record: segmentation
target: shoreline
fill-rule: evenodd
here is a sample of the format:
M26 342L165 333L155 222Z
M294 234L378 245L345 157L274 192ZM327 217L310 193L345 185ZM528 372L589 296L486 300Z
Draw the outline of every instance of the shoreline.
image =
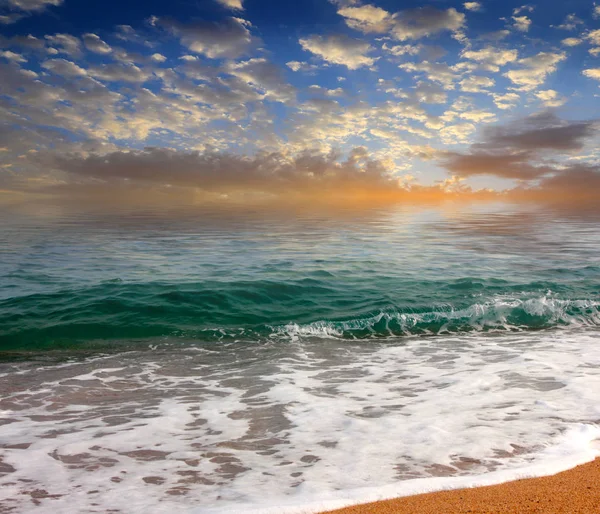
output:
M322 514L445 514L480 513L505 513L526 514L530 513L549 514L553 513L584 514L600 512L600 457L592 461L553 475L533 478L525 478L493 485L433 492L356 505L334 510L323 511Z

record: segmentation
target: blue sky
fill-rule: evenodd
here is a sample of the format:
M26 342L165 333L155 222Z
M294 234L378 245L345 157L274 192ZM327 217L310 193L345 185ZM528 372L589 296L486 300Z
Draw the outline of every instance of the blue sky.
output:
M240 188L276 190L268 181L293 188L327 175L343 183L348 173L361 183L390 183L406 189L418 184L443 188L497 189L535 187L564 176L567 171L596 175L598 163L596 125L600 79L600 7L589 1L516 3L493 0L477 2L364 2L357 0L303 0L295 2L260 0L89 1L67 0L0 0L0 189L9 192L137 183L223 191ZM514 141L508 147L506 133L521 134L529 146ZM172 169L186 169L178 175Z

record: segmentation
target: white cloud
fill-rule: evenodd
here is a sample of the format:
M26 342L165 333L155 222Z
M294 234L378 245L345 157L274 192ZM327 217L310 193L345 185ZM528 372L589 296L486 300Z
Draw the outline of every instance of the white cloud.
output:
M143 83L150 78L150 73L133 64L117 63L119 64L108 64L89 68L89 74L96 78L104 81L113 82Z
M574 14L568 14L562 24L557 26L556 28L564 30L576 30L577 26L583 24L584 22Z
M74 63L70 61L63 59L51 59L43 62L41 66L45 69L52 71L54 74L70 78L83 77L88 75L87 71Z
M586 69L582 71L582 74L587 77L590 78L600 81L600 68L589 68L591 69Z
M92 33L87 33L82 36L83 41L86 48L92 52L99 54L104 55L108 54L112 52L112 48L97 35Z
M517 15L523 12L533 12L535 8L533 5L531 5L527 4L513 9L513 15Z
M52 46L57 46L60 53L66 54L70 56L77 56L81 54L81 43L78 38L68 34L56 34L54 35L46 35L45 38Z
M551 90L543 90L536 93L535 96L543 102L545 107L553 108L562 106L567 100L566 98L560 96L559 92L549 89Z
M329 97L335 97L344 96L345 92L343 88L330 89L322 87L318 85L309 85L309 91Z
M398 40L418 39L434 35L444 31L456 32L463 27L465 20L465 15L452 8L441 10L431 7L423 7L405 10L392 14L378 7L370 5L355 6L355 2L343 4L337 12L344 17L347 25L352 28L367 33L389 33Z
M9 25L15 23L25 17L25 15L18 13L11 13L4 15L0 15L0 24L5 25Z
M482 7L482 3L475 1L469 1L464 3L463 5L466 10L473 11L478 12L476 11L481 11Z
M430 104L444 104L447 100L447 94L441 86L429 83L419 82L414 89L414 92L410 96L414 98L418 102Z
M162 63L166 61L167 59L165 56L159 53L155 53L151 55L151 60L158 63Z
M476 76L472 75L464 79L460 83L461 89L463 92L476 93L486 92L486 88L494 87L495 81L491 78L480 76Z
M440 10L430 7L422 7L403 11L396 14L394 18L394 22L391 32L393 36L402 41L409 39L418 39L436 34L445 31L457 31L463 27L465 20L465 15L452 8L445 10Z
M497 108L504 110L513 108L520 99L519 95L515 93L510 92L505 94L492 93L492 97Z
M283 102L291 102L295 97L295 89L289 84L284 79L281 69L268 61L264 58L254 58L247 61L229 65L226 69L228 73L239 78L247 83L264 91L266 97L272 100Z
M243 10L243 5L242 0L217 0L220 4L227 8L235 10Z
M460 124L450 125L442 128L439 132L443 142L447 144L463 143L468 142L469 137L476 129L475 125L471 123L458 123Z
M528 32L532 22L527 16L523 15L524 16L513 16L512 18L514 21L514 25L513 25L516 30L523 32Z
M481 63L485 69L495 72L499 71L499 67L500 67L517 60L518 56L517 50L510 49L503 49L492 47L486 47L479 50L466 50L461 53L461 57Z
M8 60L19 63L23 63L27 62L27 59L22 56L21 54L10 51L0 51L0 57L2 57Z
M600 46L600 29L596 29L598 30L591 31L586 34L586 39L590 41L592 44Z
M318 66L306 62L294 61L290 61L286 63L286 66L295 72L312 72L318 69Z
M561 44L568 47L573 47L578 45L582 43L582 39L574 37L569 37L571 38L566 38L561 41Z
M541 52L534 56L522 59L517 61L521 68L516 70L511 70L504 75L520 88L518 90L528 91L533 90L543 83L548 75L556 70L557 64L566 59L566 53L559 53Z
M376 59L366 55L374 49L368 42L347 37L343 35L334 35L326 37L316 35L300 39L299 41L303 49L321 57L324 60L331 63L345 66L352 70L365 66L372 66Z
M247 53L256 40L252 36L249 30L251 23L240 18L232 17L228 18L222 22L213 22L201 21L184 24L170 18L151 17L150 23L155 26L161 26L179 37L183 45L193 52L202 54L212 59L229 58L236 58Z
M504 39L510 35L510 31L505 29L485 33L479 37L484 40L495 41L500 41Z
M395 45L390 47L385 42L382 46L382 49L390 53L395 56L410 55L416 55L424 48L420 45L408 45L410 44L402 45Z
M40 12L51 6L60 6L63 2L63 0L1 0L0 5L5 5L12 9L25 11L30 12Z
M371 32L375 32L382 33L388 30L392 22L392 18L388 12L381 8L370 5L365 5L357 7L342 7L337 13L344 17L347 25L352 28L366 33Z
M431 63L427 61L423 61L418 63L404 63L398 66L399 68L409 72L423 73L430 80L441 83L445 89L454 89L454 83L459 77L451 67L444 63Z
M488 123L496 120L495 114L491 112L482 109L478 109L460 113L458 116L459 118L478 123L482 122L484 123Z

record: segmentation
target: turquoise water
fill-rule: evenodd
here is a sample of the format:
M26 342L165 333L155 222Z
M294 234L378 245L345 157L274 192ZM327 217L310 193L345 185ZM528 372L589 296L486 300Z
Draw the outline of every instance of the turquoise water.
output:
M596 326L600 321L600 233L597 214L518 209L506 205L434 208L399 207L365 210L298 212L251 209L228 212L198 208L163 211L117 209L109 213L92 209L69 209L53 206L3 209L0 238L0 350L34 352L55 349L114 348L178 341L195 344L290 341L302 336L368 340L403 336L548 329L561 326Z

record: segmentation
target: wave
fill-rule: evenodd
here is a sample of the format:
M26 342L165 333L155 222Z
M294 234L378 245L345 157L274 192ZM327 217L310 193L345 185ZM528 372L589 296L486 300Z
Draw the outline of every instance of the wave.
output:
M447 308L422 312L402 312L393 309L362 318L340 321L319 321L304 325L292 323L282 327L274 327L275 334L286 335L293 339L304 336L313 336L355 339L378 338L390 336L437 335L463 332L510 331L536 330L558 326L600 326L600 302L589 300L564 300L545 297L525 299L499 299L483 303L477 303L462 309Z
M395 297L389 294L382 295L377 284L366 287L354 287L331 280L306 278L297 281L281 282L268 281L188 283L184 284L104 282L90 287L10 298L0 301L0 350L10 350L70 347L92 342L118 345L124 342L168 338L208 342L293 340L312 337L350 339L360 339L475 332L536 330L568 325L585 326L600 326L600 303L593 294L583 298L569 298L563 286L540 282L518 285L499 280L458 279L442 285L427 281L404 282Z

